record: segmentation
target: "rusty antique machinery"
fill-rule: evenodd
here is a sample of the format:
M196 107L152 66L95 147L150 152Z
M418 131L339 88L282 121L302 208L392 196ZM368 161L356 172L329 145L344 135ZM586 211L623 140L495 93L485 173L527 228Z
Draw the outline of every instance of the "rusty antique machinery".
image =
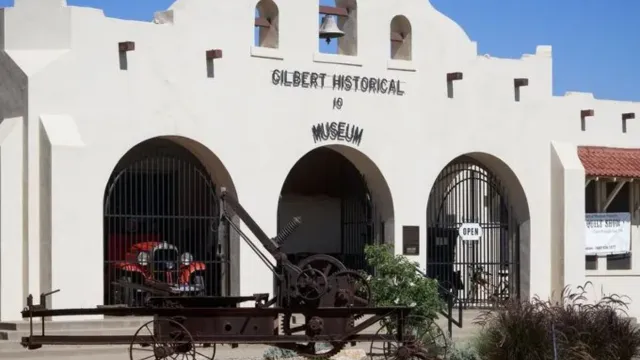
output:
M336 354L348 344L354 345L358 342L372 342L372 357L375 344L380 344L381 355L386 359L443 359L447 344L429 343L428 328L422 333L416 330L425 323L410 317L411 307L376 307L372 302L371 291L366 278L356 271L347 269L343 263L334 257L322 254L312 255L294 265L280 247L302 222L297 216L275 238L269 238L233 196L223 189L220 196L221 211L218 236L233 229L244 240L275 275L277 288L272 298L267 294L255 294L251 296L182 296L166 286L145 284L144 289L148 294L143 306L107 307L64 309L49 309L46 305L47 297L55 292L40 295L40 304L35 304L31 295L27 298L27 306L22 312L22 317L30 320L30 334L21 340L22 345L31 350L40 348L44 345L129 345L130 359L172 359L179 355L181 359L214 359L216 344L266 344L293 351L306 358L326 358ZM133 336L46 335L45 318L72 315L149 316L153 319L140 327ZM232 219L234 213L277 262L275 267L267 257L248 237ZM34 334L34 318L42 321L41 334ZM378 324L382 325L378 332L362 334L364 330ZM139 285L117 283L121 286L143 287ZM252 306L239 306L252 301Z

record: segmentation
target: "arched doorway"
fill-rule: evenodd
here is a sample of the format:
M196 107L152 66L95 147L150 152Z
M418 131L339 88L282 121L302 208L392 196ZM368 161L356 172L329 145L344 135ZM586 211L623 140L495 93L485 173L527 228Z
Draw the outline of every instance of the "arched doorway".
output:
M521 270L520 253L520 222L508 197L508 191L500 178L483 163L469 156L462 156L447 164L437 178L430 192L427 210L427 276L437 279L446 290L452 290L466 307L479 307L492 306L509 298L520 296L520 276Z
M331 255L342 261L347 268L371 271L366 261L363 250L366 245L383 242L385 238L384 220L375 196L369 187L364 175L344 153L349 153L350 149L337 149L322 147L313 150L302 157L291 169L282 187L278 207L278 227L282 228L295 216L302 216L302 224L284 244L283 250L295 264L313 256L317 257L326 254Z
M141 304L151 292L140 289L140 285L148 287L170 288L171 291L196 295L221 295L228 286L227 281L222 275L228 273L228 237L218 239L217 232L219 205L216 195L216 188L203 164L189 151L174 141L166 138L154 138L136 145L123 156L113 171L105 190L104 205L104 301L106 305L124 304L132 306Z

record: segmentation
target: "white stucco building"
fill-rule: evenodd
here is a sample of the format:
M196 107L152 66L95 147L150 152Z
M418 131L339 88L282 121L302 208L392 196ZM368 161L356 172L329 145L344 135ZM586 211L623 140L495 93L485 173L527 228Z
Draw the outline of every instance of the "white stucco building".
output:
M284 247L300 259L309 253L336 253L350 266L362 267L362 249L365 243L387 241L419 263L430 275L456 283L462 298L469 298L469 264L480 264L487 272L508 274L510 294L547 297L568 285L580 285L589 280L607 292L623 293L639 300L640 257L624 255L585 257L585 200L589 212L607 212L617 193L616 212L631 213L631 252L638 243L640 188L632 180L640 170L634 154L640 151L640 126L631 114L640 113L640 104L600 100L585 92L552 96L552 50L542 45L518 59L499 59L481 55L462 28L423 0L339 0L336 9L319 9L317 2L293 0L180 0L150 23L106 18L101 10L67 6L64 0L15 0L15 7L2 9L0 76L0 321L19 320L26 296L61 288L51 301L54 307L92 307L114 301L113 274L132 245L145 241L168 242L207 264L204 273L209 293L248 294L273 291L272 275L247 245L232 234L229 239L216 238L217 194L223 186L233 193L270 237L293 216L302 215L303 225ZM318 43L318 12L337 14L345 36L339 40L339 54L320 54ZM458 227L471 228L470 239L458 239ZM633 302L629 313L640 316L640 303ZM480 226L482 237L473 240L474 226ZM623 151L583 146L629 148ZM627 156L622 169L620 152Z

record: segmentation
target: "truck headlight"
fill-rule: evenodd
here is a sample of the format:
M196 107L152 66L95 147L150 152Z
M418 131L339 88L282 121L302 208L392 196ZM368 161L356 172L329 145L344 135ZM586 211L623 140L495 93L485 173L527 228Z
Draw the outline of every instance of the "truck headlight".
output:
M137 256L137 260L138 264L142 266L146 266L148 264L149 258L149 254L145 252L140 252Z
M193 257L190 253L186 252L182 254L180 258L181 264L185 266L189 266L193 261Z

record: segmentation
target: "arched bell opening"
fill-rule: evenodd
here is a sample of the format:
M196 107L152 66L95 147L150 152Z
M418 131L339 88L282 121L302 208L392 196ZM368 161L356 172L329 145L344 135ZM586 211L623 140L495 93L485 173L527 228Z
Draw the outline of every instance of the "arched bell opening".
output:
M390 43L391 59L398 60L404 60L408 61L412 60L412 28L410 23L406 16L402 15L397 15L392 20L390 24Z
M272 0L259 0L255 9L254 32L254 46L277 49L279 46L279 10L277 4Z
M358 38L357 34L358 30L357 19L357 0L334 0L322 2L326 5L319 5L319 53L326 53L353 56L357 56L358 46Z
M217 190L211 176L201 161L190 151L173 140L166 138L154 138L136 145L123 156L114 169L105 190L104 205L104 305L117 305L140 306L151 295L223 295L229 290L229 234L220 239L217 231L219 220L219 203L216 194Z

